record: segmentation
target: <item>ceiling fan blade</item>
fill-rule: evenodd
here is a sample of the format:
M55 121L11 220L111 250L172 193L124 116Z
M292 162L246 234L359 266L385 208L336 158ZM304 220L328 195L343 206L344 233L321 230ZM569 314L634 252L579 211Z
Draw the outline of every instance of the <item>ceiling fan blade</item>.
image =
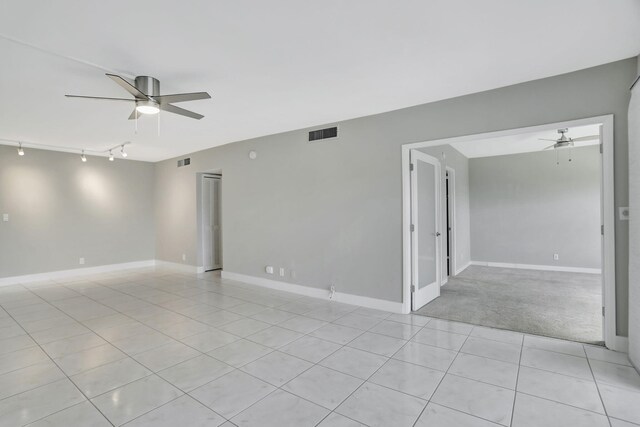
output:
M157 96L153 99L161 104L165 104L198 100L205 99L209 99L212 97L206 92L198 92L194 93L172 94Z
M592 135L590 136L586 136L574 138L572 138L572 141L577 142L588 141L595 140L599 140L601 136L597 135Z
M131 120L135 120L135 119L140 117L141 115L141 114L137 112L136 108L134 108L128 119Z
M546 147L542 150L547 150L555 147L555 144L551 145L547 147Z
M558 141L554 139L538 138L538 140L545 141L556 142Z
M126 90L131 94L138 99L147 100L150 98L145 94L136 88L136 87L120 76L114 74L106 73L107 76L120 86Z
M199 120L203 118L204 116L194 112L174 106L170 104L160 104L159 107L161 110L188 117Z
M122 101L132 102L136 102L135 101L134 99L122 98L101 97L88 96L72 95L65 95L66 97L73 98L93 99L98 100Z

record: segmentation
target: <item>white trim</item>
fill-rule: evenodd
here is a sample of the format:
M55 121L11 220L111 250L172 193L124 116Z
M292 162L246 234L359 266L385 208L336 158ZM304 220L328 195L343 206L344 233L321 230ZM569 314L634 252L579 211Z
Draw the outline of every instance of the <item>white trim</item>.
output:
M522 264L514 263L491 262L481 261L471 261L469 265L474 265L492 267L535 270L549 271L568 272L595 274L601 274L603 270L596 268L568 267L563 266L545 265Z
M310 297L329 300L330 290L316 288L254 276L231 272L223 270L220 276L224 279L242 282L271 289L293 293ZM396 313L402 313L402 303L349 294L336 292L332 300L333 301Z
M139 268L152 267L156 265L156 260L145 260L125 263L104 265L100 266L80 268L67 270L62 270L40 273L0 278L0 286L6 286L48 280L54 280L70 278L81 276L97 274Z
M603 222L605 231L603 242L603 306L605 307L604 334L605 346L618 351L621 341L616 334L615 267L615 213L614 190L614 115L607 115L540 125L467 135L462 136L405 144L401 146L402 202L403 200L402 223L403 269L403 313L409 313L411 300L411 234L410 229L411 219L409 153L411 149L422 148L489 138L496 138L526 133L540 132L552 129L577 127L586 125L601 124L603 135L602 142L603 146L602 167Z
M471 265L471 262L468 262L465 264L457 270L456 269L455 274L456 276L463 272L463 271Z

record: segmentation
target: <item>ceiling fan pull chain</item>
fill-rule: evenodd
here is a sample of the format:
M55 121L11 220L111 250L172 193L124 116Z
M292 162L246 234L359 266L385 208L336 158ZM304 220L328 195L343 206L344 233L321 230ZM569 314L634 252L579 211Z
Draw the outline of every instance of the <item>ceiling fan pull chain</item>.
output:
M160 112L158 112L157 117L157 132L158 138L160 135L160 116L161 116Z
M135 126L135 134L137 134L138 130L138 112L136 108L135 111L135 120L134 118Z

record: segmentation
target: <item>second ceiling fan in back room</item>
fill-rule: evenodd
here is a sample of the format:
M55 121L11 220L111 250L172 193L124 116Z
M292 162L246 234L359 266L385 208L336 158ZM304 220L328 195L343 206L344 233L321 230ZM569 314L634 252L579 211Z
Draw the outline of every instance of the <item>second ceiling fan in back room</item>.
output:
M161 95L160 90L160 83L157 79L147 76L136 76L133 85L124 78L118 75L106 73L106 75L132 95L135 99L125 98L102 97L75 95L65 95L66 97L87 99L130 102L135 102L135 107L129 118L130 120L137 119L140 114L156 114L161 110L199 120L203 118L203 115L172 105L174 103L198 100L212 98L207 92L201 92Z
M552 149L556 150L556 164L559 164L559 158L558 151L559 149L570 148L574 147L576 143L592 141L596 141L600 139L600 135L592 135L574 138L572 138L566 135L569 131L569 128L558 129L557 131L560 137L556 139L539 138L539 140L546 141L550 141L555 143L543 149L542 151ZM572 160L572 154L570 151L569 154L568 161L571 162Z

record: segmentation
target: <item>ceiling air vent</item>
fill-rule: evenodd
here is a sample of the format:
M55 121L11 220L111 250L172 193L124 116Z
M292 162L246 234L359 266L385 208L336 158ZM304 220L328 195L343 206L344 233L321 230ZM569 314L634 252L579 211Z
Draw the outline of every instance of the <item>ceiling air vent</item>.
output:
M177 167L187 166L190 165L190 158L184 158L186 159L181 159L177 161Z
M331 138L336 138L337 136L338 129L339 128L335 127L328 128L319 130L309 131L309 142L317 141L319 140Z

